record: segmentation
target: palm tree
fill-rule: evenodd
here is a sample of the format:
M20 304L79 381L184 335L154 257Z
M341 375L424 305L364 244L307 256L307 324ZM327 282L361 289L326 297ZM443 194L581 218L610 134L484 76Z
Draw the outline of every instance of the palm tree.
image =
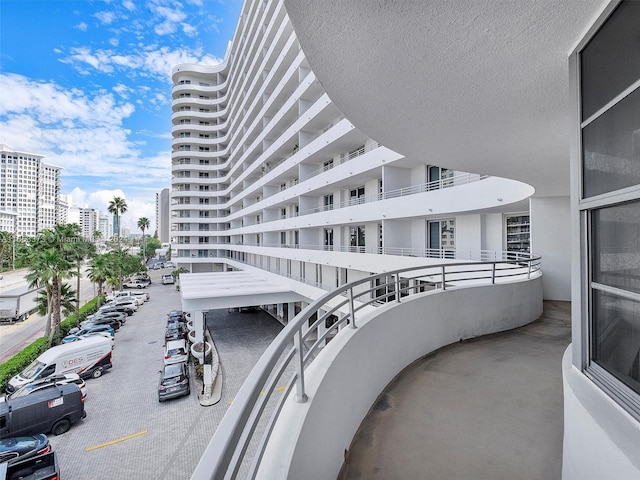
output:
M103 288L105 284L110 276L110 271L109 258L107 254L99 255L93 258L89 262L89 279L94 283L98 285L98 307L100 307L103 293L104 293Z
M33 244L36 246L30 258L30 262L29 271L25 277L31 288L44 288L47 297L48 313L48 318L46 334L49 338L49 346L55 335L59 333L59 327L61 320L61 309L62 279L74 276L73 265L65 256L64 252L54 247L42 249L40 248L45 243L42 238L35 238Z
M116 218L117 228L118 229L117 234L118 248L120 248L120 233L121 229L120 220L120 216L127 211L128 207L126 202L123 198L119 197L114 197L114 199L110 201L108 207L108 211L113 214Z
M146 249L145 232L146 228L147 230L150 226L149 218L143 217L138 220L137 225L142 231L143 249L142 247L143 257L143 264L147 265L146 264L146 260L147 260L146 256L147 254Z

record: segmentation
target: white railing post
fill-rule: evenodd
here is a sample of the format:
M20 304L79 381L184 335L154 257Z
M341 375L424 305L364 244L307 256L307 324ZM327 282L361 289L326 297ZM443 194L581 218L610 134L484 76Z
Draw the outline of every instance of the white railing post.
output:
M304 381L303 349L302 348L302 330L298 329L294 336L295 359L296 381L296 390L295 401L298 403L305 403L308 399L308 398L305 392Z
M349 287L349 304L350 324L349 322L350 328L357 328L355 322L355 309L353 291L353 287Z
M496 262L492 263L492 277L491 281L492 285L495 284L496 270Z
M395 277L396 299L399 304L401 301L400 297L401 295L400 286L401 284L400 279L400 275L398 272L395 276Z
M442 289L445 290L446 290L445 272L445 265L442 265L441 267L442 285Z

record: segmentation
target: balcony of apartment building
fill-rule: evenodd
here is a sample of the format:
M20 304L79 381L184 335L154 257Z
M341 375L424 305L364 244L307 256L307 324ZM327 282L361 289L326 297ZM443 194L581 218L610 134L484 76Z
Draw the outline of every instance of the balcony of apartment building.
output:
M299 316L290 315L284 331L271 346L238 393L192 478L224 478L251 478L254 467L258 478L336 478L346 458L343 478L351 478L359 472L365 478L375 478L377 471L385 478L423 478L426 471L449 478L552 478L559 474L562 412L561 375L554 361L561 357L569 338L567 304L547 304L543 315L539 258L528 255L514 261L451 264L391 271L354 281L308 303ZM528 362L522 363L521 349L538 352ZM533 442L542 442L546 448L526 456ZM542 316L542 320L508 334L496 333L528 324ZM455 415L457 407L465 409L462 418ZM531 374L536 376L535 387L530 384ZM395 379L400 370L417 361ZM230 265L242 266L231 258ZM251 454L244 458L245 447ZM295 312L292 304L286 311Z

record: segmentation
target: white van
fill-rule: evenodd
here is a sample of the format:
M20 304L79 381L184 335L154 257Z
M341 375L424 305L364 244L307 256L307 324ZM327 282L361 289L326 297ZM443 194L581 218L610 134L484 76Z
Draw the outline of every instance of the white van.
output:
M51 348L42 354L19 374L13 377L9 382L6 389L7 393L11 393L21 386L35 380L53 375L60 375L70 373L76 373L83 378L90 377L97 378L101 376L103 371L112 367L112 341L102 336L91 336L80 341L59 345Z

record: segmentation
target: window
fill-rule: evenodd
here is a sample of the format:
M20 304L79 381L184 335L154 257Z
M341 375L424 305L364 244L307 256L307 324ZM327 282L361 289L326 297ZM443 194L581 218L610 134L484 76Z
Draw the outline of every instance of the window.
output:
M573 86L579 92L580 130L577 134L580 143L579 160L582 176L581 191L573 192L579 212L581 235L581 245L582 297L586 300L580 314L587 328L582 333L583 343L573 347L580 350L581 365L600 387L640 419L640 275L640 145L640 58L637 54L637 33L640 29L640 2L622 1L589 40L581 51L572 57L572 68L580 79Z
M351 205L357 204L364 203L365 187L361 186L354 189L350 190L350 204L353 204Z
M333 250L334 240L333 235L333 230L332 228L330 229L324 229L324 240L323 244L324 246L324 250L331 251Z
M427 222L427 257L436 258L455 258L455 219L446 219L448 220L433 221Z
M365 240L365 226L349 226L350 243L351 251L362 253L364 252Z
M508 215L505 217L506 235L506 251L513 252L517 252L530 253L530 219L529 215L524 214L522 215Z
M323 199L323 210L332 210L333 208L333 194L329 194L331 195L325 195Z

